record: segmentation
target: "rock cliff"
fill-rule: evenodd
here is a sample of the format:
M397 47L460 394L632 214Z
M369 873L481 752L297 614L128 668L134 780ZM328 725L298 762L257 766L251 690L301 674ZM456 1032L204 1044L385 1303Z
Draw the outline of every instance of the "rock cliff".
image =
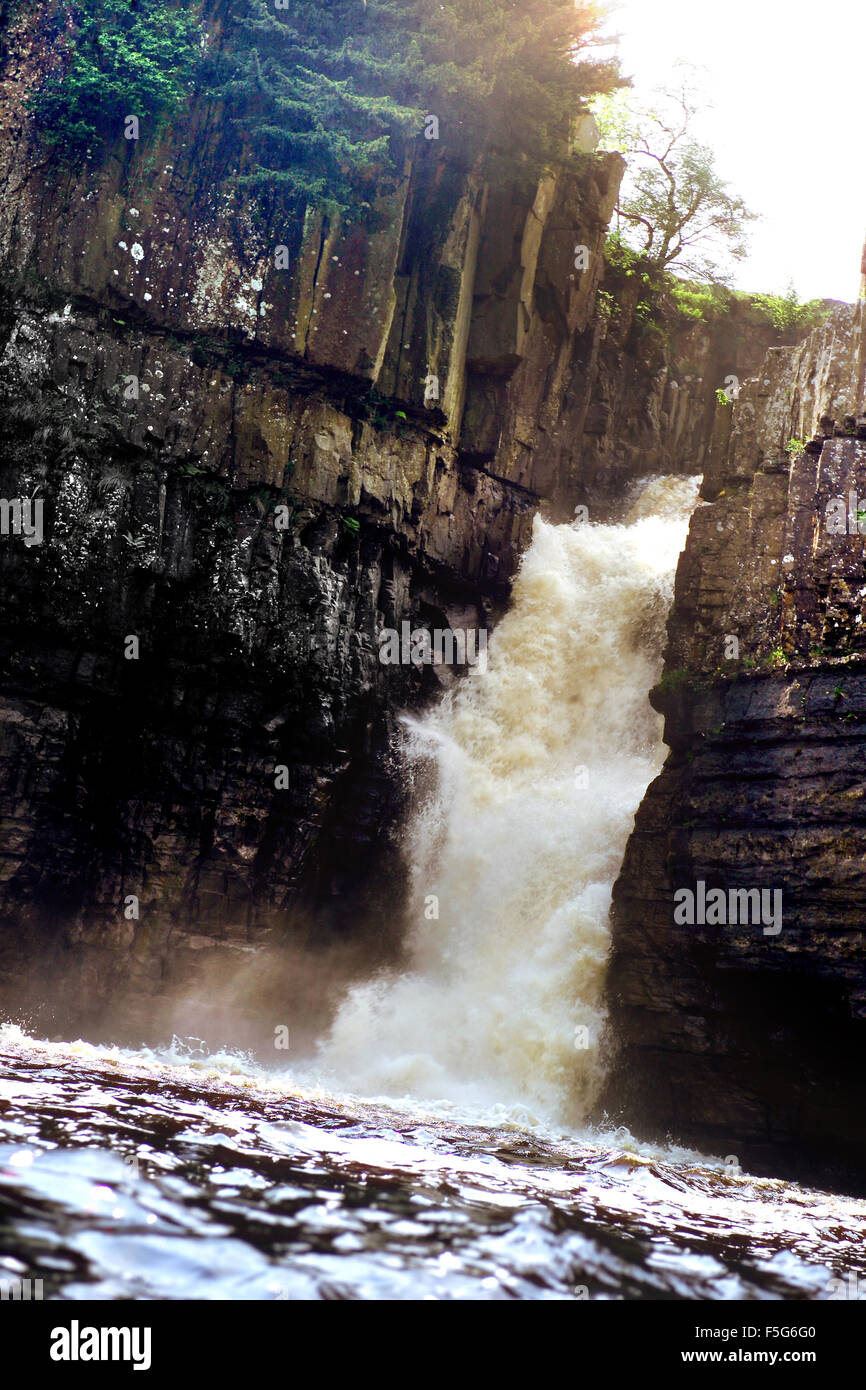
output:
M46 998L46 978L56 973L63 1017L106 1000L181 995L215 969L234 978L256 967L265 944L362 941L367 965L400 949L403 871L398 834L405 795L394 752L400 713L429 701L453 673L378 661L383 628L488 628L497 618L538 507L561 520L585 503L595 520L616 512L635 478L657 470L700 468L714 434L714 388L773 339L746 321L675 329L664 344L638 331L638 286L611 282L601 251L623 168L618 155L569 157L529 188L492 182L449 151L447 139L410 144L402 177L383 188L368 226L312 211L300 226L255 216L228 176L250 158L213 103L195 102L185 118L140 145L120 139L101 156L70 170L42 147L30 123L25 100L50 61L42 12L20 10L2 48L0 187L0 496L44 507L43 543L0 536L4 602L0 622L0 932L1 1002ZM599 313L597 293L603 279L617 312ZM211 44L220 44L220 6L213 6Z
M824 326L797 348L772 351L733 407L720 406L699 506L679 568L665 673L654 695L671 752L663 772L646 794L614 893L614 929L609 991L617 1053L604 1100L642 1130L701 1145L754 1169L862 1189L866 1144L861 1059L866 1033L864 875L866 770L863 612L866 579L857 495L864 487L866 420L862 417L864 306L838 307ZM676 924L675 893L711 889L781 891L781 930L739 915L733 924Z

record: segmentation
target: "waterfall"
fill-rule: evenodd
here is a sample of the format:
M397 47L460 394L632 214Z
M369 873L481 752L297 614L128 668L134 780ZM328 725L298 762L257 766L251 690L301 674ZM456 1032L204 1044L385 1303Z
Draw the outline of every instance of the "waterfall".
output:
M581 1123L598 1091L610 895L642 794L663 763L662 721L648 703L648 693L658 677L677 560L684 545L700 479L667 476L645 483L624 524L570 526L537 520L515 584L510 610L490 638L487 670L474 672L432 712L407 724L405 754L410 773L435 762L435 791L420 800L407 835L413 871L407 967L351 989L319 1051L319 1063L341 1086L366 1095L407 1096L571 1126Z

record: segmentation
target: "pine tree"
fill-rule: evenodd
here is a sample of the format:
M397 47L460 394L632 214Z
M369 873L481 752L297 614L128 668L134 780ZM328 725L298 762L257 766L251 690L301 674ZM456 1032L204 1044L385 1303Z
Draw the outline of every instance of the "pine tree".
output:
M269 190L297 213L312 202L361 213L377 190L399 175L410 140L421 133L427 115L435 115L452 158L471 164L484 152L493 171L502 163L528 177L563 147L570 120L589 97L618 84L614 64L587 61L599 21L594 0L303 0L238 0L227 16L224 38L212 55L203 51L202 2L186 10L175 0L51 0L44 22L55 49L54 61L30 103L46 140L74 156L116 137L125 114L162 117L178 109L191 93L222 100L227 126L237 133L245 161L238 182ZM12 0L0 0L0 15L12 20Z

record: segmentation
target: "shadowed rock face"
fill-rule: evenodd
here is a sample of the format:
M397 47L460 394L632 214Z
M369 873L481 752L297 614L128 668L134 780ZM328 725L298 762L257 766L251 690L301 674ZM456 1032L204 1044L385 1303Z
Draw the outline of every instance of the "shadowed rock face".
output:
M0 496L44 501L44 542L27 547L23 537L3 536L2 729L4 951L10 997L18 997L21 945L43 946L83 997L186 985L190 966L185 937L196 935L194 963L223 960L235 971L250 949L289 935L326 941L361 926L374 961L399 942L401 869L394 837L403 802L391 755L399 714L442 690L433 670L380 664L378 636L383 626L484 627L503 596L536 503L533 498L474 468L459 468L452 444L426 420L399 427L372 424L341 377L250 357L231 370L218 347L198 352L145 326L119 325L97 305L49 308L17 302L8 312L2 374L4 447ZM132 361L139 395L127 402L121 384ZM139 898L138 919L123 916L127 895Z
M833 500L866 491L866 422L861 420L863 305L841 310L801 348L770 354L760 376L746 387L733 413L733 429L715 448L678 576L665 675L653 699L666 718L667 765L644 798L615 891L609 995L617 1050L604 1102L640 1127L735 1156L745 1166L863 1190L866 1153L866 1090L862 1062L866 1040L866 652L862 631L866 577L862 536L832 533ZM761 924L676 925L674 893L700 881L709 888L782 890L782 930L768 935ZM804 453L785 459L785 442L814 436Z

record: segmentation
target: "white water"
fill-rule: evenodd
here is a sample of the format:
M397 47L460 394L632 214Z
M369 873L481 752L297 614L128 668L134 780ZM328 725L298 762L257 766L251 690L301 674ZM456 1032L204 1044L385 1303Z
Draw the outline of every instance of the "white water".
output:
M698 479L660 478L645 486L624 525L571 527L537 522L515 586L511 609L490 640L487 672L476 672L424 720L408 723L407 757L412 768L434 759L439 790L419 807L409 834L414 884L409 969L352 989L320 1049L320 1064L338 1088L368 1095L408 1096L489 1111L498 1107L535 1122L571 1126L581 1123L597 1092L602 1072L600 1042L610 894L641 797L664 760L660 719L648 705L648 692L658 677L676 566L697 497ZM424 915L430 896L438 899L438 920Z

